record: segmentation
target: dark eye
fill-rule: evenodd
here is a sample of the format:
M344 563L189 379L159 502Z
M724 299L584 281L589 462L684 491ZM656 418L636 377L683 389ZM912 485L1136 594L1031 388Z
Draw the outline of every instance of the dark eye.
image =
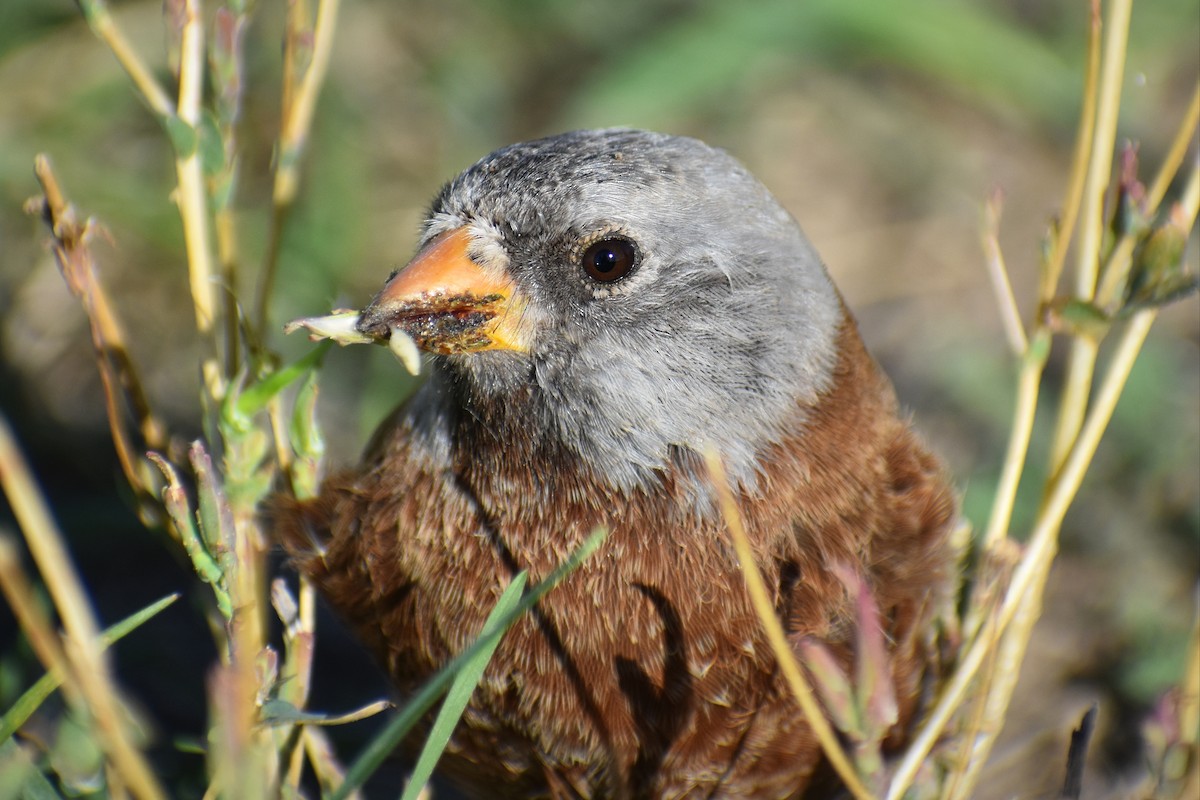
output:
M624 277L632 271L638 262L638 251L636 245L628 239L620 237L599 239L587 247L582 256L582 267L590 278L603 283L611 283Z

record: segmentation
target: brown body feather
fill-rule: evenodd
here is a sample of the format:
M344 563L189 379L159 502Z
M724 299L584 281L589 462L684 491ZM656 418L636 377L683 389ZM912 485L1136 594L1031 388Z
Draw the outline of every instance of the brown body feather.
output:
M318 499L279 508L275 530L296 564L379 657L401 692L408 693L474 640L503 587L523 568L535 582L564 560L597 525L611 530L602 549L508 632L498 649L441 764L444 772L481 797L568 797L601 798L716 797L776 798L800 796L821 759L819 747L784 684L749 601L724 525L716 513L703 513L683 486L694 474L680 464L652 488L623 494L601 490L604 478L550 447L532 430L510 429L508 413L481 409L458 420L447 464L414 454L413 430L404 424L385 425L361 467L328 478ZM760 481L739 499L747 530L790 637L818 637L849 667L853 657L854 611L831 565L846 564L866 578L883 614L901 712L897 741L910 722L932 659L933 618L949 603L953 583L949 535L956 504L939 466L898 415L892 388L863 347L849 315L841 325L832 383L813 407L797 407L794 433L762 454Z

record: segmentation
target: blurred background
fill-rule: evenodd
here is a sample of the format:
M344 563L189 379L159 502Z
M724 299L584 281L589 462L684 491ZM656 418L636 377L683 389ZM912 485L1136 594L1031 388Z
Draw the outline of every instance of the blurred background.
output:
M700 0L403 0L344 2L331 67L306 160L303 193L285 235L274 304L276 322L362 304L410 256L425 206L443 182L496 146L577 127L628 125L696 136L732 151L775 192L816 244L919 427L956 474L969 518L983 525L1007 438L1015 364L1005 343L979 245L984 200L997 188L1005 195L1001 240L1024 314L1031 312L1037 256L1048 221L1061 205L1079 108L1088 5L1084 0L765 0L739 4ZM5 0L0 6L0 408L14 425L66 533L105 624L175 590L186 599L116 648L120 675L156 727L158 759L185 786L200 786L201 759L175 749L175 740L203 738L205 673L212 641L195 606L196 578L164 533L142 529L133 514L111 444L85 320L47 252L40 223L21 212L34 193L33 154L48 152L71 199L108 230L96 246L104 282L116 300L154 404L181 437L199 436L197 360L168 142L112 57L66 0ZM1066 528L1038 630L995 762L1017 785L988 782L987 796L1030 795L1061 782L1067 736L1091 701L1101 707L1093 774L1109 786L1141 762L1140 723L1182 672L1200 572L1200 305L1194 296L1167 309L1153 333ZM1194 0L1148 0L1135 4L1120 136L1137 142L1148 181L1176 129L1200 72L1200 5ZM238 231L245 260L240 291L248 303L266 240L272 147L277 127L281 4L259 3L247 43L249 84L242 127ZM333 464L353 459L378 420L411 388L393 358L377 347L332 352L323 373L322 413ZM322 634L314 706L335 712L363 704L388 691L353 644L328 626ZM140 53L166 77L160 1L112 2L116 18ZM0 708L40 673L0 607ZM307 351L307 341L279 333L270 343L289 359ZM1039 499L1031 481L1014 524L1020 530ZM338 732L348 753L370 730L365 724ZM0 504L0 529L15 530L8 507ZM1058 347L1049 370L1053 386L1062 365ZM1186 258L1197 269L1195 231Z

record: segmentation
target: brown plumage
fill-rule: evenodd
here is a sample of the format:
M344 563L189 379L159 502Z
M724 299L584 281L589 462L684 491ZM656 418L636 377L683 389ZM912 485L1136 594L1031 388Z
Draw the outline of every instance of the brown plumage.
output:
M311 503L280 503L275 530L296 563L381 660L404 695L473 641L504 586L523 568L534 582L553 570L599 525L611 530L601 550L509 631L499 647L441 764L442 771L478 797L790 797L802 794L822 756L803 715L786 689L752 608L699 454L710 443L724 456L759 565L792 641L817 637L846 665L852 664L855 619L851 600L830 567L845 565L865 578L883 614L901 715L893 739L903 740L934 659L935 618L949 601L954 582L949 537L955 501L939 467L898 415L892 388L865 350L851 318L795 225L732 159L691 140L626 131L572 133L499 151L448 185L432 210L421 258L386 286L362 317L363 330L405 329L437 357L428 387L382 426L361 465L330 477ZM444 277L449 260L483 275L475 289ZM484 297L503 306L498 315L462 320ZM686 212L655 211L676 191L687 200ZM748 215L745 226L710 217L719 213Z

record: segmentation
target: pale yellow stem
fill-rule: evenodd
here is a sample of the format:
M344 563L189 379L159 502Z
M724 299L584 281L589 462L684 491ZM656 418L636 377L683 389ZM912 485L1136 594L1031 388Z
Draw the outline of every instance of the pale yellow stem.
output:
M96 4L86 16L94 33L105 42L133 81L136 87L153 112L164 118L174 113L174 106L169 96L134 50L103 4Z
M1002 203L1002 196L997 191L988 202L985 209L985 222L982 238L985 260L997 299L1003 327L1013 353L1020 355L1027 350L1027 340L1013 291L1008 271L999 242L999 225Z
M1017 492L1031 441L1044 365L1050 349L1049 332L1044 328L1039 327L1025 356L1018 381L1017 396L1008 448L983 541L984 552L988 551L1000 540L1007 536Z
M320 89L324 82L330 60L340 0L320 0L313 32L314 38L311 60L292 99L289 110L281 124L280 153L290 153L303 146L311 126ZM299 172L295 167L296 159L292 157L277 170L274 188L274 200L277 205L288 205L293 201L297 190Z
M217 361L213 338L218 298L214 258L212 248L207 191L198 143L189 152L177 153L176 166L178 186L176 198L182 221L189 273L189 284L198 331L214 346L202 363L202 377L207 392L218 402L224 395L224 379ZM204 50L205 34L198 0L184 0L180 47L179 94L177 113L179 120L192 128L194 136L198 138L201 119L201 105L205 65Z
M1090 301L1095 295L1101 246L1104 238L1104 199L1108 185L1117 127L1132 0L1111 0L1104 39L1096 123L1091 149L1088 172L1083 199L1078 259L1076 265L1075 296ZM1058 419L1051 450L1051 475L1057 471L1076 437L1087 409L1099 343L1088 337L1081 336L1073 339Z
M1158 173L1146 192L1145 203L1148 209L1157 209L1163 198L1170 184L1192 145L1197 127L1200 123L1200 82L1198 82L1191 99L1189 106L1170 146Z
M730 532L751 601L759 617L781 670L825 754L850 793L859 800L870 800L873 796L862 783L841 746L836 735L818 704L788 642L756 564L756 560L730 487L719 455L709 447L704 454L711 481L717 492L722 514Z
M887 800L900 800L952 716L988 654L1006 631L1028 593L1041 590L1035 583L1047 574L1047 566L1056 551L1058 532L1067 509L1076 494L1109 420L1137 355L1156 316L1156 309L1149 309L1135 314L1121 336L1105 379L1096 397L1095 402L1044 503L1023 557L1014 574L996 618L995 636L982 635L970 644L925 724L899 764ZM1018 633L1027 637L1029 632L1023 627Z
M1089 162L1089 145L1094 137L1100 65L1101 39L1100 0L1091 0L1082 106L1061 218L1052 242L1051 252L1042 268L1038 297L1040 305L1044 308L1054 298L1067 252L1079 214Z
M143 756L131 741L118 705L117 694L102 653L101 635L86 593L72 564L61 534L12 435L6 420L0 417L0 481L32 555L65 628L63 653L95 723L100 744L125 783L136 797L157 800L166 796Z

